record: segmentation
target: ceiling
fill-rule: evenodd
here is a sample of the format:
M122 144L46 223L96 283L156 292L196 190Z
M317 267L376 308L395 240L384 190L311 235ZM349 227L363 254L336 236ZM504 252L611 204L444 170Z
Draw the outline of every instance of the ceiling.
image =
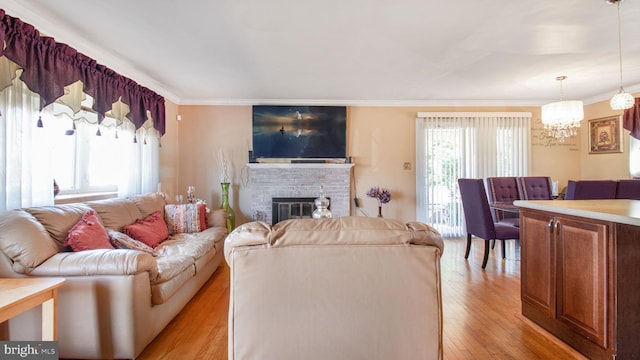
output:
M11 16L17 17L118 72L159 93L176 104L428 105L539 105L560 99L560 83L554 79L561 74L568 77L563 84L565 100L584 100L587 104L610 98L619 89L619 67L616 5L609 5L603 0L463 0L453 1L397 0L181 0L132 1L128 0L0 0L0 6ZM624 88L629 92L640 92L640 0L628 0L621 4Z

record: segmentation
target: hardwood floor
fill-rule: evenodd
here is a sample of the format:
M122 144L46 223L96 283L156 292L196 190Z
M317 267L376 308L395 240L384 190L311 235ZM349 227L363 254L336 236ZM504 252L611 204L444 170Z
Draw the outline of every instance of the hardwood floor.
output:
M483 240L475 239L469 261L464 260L465 239L445 239L445 250L442 258L443 330L444 359L586 359L569 347L520 315L520 262L515 259L502 260L498 244L491 254L485 271L481 269L483 245ZM229 269L224 263L186 307L145 350L138 359L227 359L227 317L229 294ZM507 243L513 251L513 242Z

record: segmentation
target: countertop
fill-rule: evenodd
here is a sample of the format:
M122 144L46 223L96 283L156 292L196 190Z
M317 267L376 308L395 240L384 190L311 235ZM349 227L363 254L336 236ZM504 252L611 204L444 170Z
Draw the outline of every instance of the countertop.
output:
M640 226L640 200L516 200L513 205L524 208L552 212L562 214L595 219L636 226Z

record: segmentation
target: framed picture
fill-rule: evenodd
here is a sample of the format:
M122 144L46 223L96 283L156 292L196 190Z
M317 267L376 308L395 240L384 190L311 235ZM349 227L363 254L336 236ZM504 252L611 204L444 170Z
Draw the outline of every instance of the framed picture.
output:
M619 153L623 151L621 138L622 134L620 116L617 115L598 119L589 120L589 154L614 153Z

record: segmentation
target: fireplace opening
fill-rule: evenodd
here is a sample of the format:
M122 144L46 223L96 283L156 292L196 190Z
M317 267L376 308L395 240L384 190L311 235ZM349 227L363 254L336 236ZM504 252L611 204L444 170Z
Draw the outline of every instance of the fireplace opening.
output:
M313 211L316 209L314 204L315 198L291 197L286 198L272 198L272 224L275 224L281 221L289 219L312 218Z

